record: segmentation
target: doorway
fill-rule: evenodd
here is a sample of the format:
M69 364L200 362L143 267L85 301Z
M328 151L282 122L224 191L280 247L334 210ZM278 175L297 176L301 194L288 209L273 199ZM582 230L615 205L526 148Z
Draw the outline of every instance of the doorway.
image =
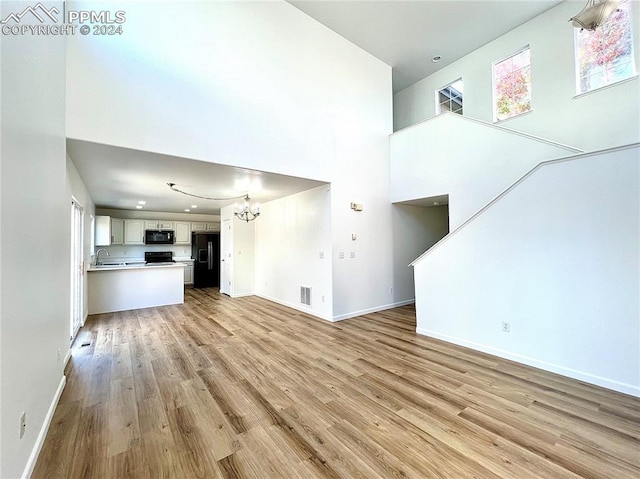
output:
M71 298L70 337L70 341L73 341L82 323L83 316L84 282L84 222L83 207L73 198L71 204Z

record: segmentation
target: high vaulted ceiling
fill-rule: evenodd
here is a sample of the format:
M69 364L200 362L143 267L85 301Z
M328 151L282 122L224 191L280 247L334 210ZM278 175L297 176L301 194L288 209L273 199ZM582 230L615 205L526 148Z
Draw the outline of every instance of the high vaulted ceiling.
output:
M393 90L397 92L411 85L553 7L563 0L438 0L370 0L366 1L338 0L287 0L291 4L361 48L393 67ZM443 58L436 64L430 60L438 54Z
M363 1L341 0L288 0L291 4L393 68L393 91L401 90L558 4L561 0L458 0L434 1L430 0L396 1L372 0ZM231 184L231 191L239 183L245 184L255 200L265 202L320 185L320 182L167 156L68 139L69 152L98 208L135 209L138 200L146 200L145 210L152 211L182 212L193 204L199 204L198 213L219 214L220 207L234 202L198 200L174 192L166 185L167 181L197 188L205 177L210 191L197 190L201 194L220 194ZM443 56L439 63L430 62L435 55Z

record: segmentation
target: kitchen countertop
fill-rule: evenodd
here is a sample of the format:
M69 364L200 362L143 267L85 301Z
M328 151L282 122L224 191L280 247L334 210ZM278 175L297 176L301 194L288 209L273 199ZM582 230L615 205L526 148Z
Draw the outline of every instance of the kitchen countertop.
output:
M185 264L180 262L170 263L147 264L143 262L121 262L116 264L112 264L107 261L106 264L100 265L91 265L87 270L88 272L121 270L140 269L169 268L184 268Z

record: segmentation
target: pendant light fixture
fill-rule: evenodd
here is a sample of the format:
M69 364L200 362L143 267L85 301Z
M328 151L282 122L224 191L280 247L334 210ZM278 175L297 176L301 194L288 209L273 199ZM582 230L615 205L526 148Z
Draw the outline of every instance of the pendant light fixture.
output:
M256 219L260 215L259 204L251 204L251 200L248 194L244 196L244 204L235 206L234 215L243 221L248 222Z
M176 184L171 182L166 184L174 191L188 196L215 201L225 201L237 199L244 199L244 203L234 205L234 215L243 221L247 222L255 220L260 214L260 209L257 203L252 204L248 193L240 196L220 198L204 196L191 193L178 188Z
M574 27L580 29L581 31L585 29L593 31L607 20L613 12L617 10L618 4L618 0L588 0L583 10L569 20L572 22Z

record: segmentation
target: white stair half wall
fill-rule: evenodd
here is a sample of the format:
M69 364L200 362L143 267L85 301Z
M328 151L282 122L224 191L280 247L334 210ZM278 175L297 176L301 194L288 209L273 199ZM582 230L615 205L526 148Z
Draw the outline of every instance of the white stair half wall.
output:
M448 195L450 230L454 229L528 171L542 161L583 151L499 126L452 113L445 113L394 133L390 138L391 166L391 202L396 203Z
M426 335L640 397L640 143L623 147L547 161L535 167L424 254L413 262L416 288L417 332ZM503 322L508 323L510 332L503 331Z

